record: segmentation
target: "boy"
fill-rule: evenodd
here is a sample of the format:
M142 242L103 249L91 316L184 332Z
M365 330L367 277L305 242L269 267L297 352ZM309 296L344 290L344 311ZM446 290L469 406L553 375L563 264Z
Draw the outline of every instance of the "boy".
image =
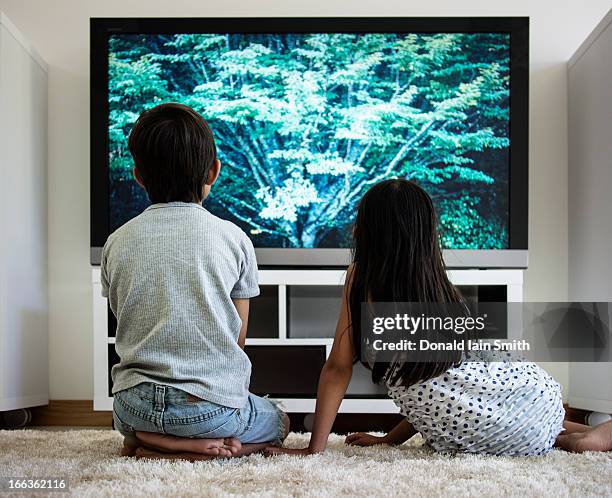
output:
M117 319L116 348L120 361L112 370L114 402L113 415L115 426L125 437L122 455L156 458L185 458L194 460L245 455L271 445L281 445L288 432L288 417L269 401L248 393L251 365L243 349L247 330L249 299L258 295L257 266L252 243L240 228L211 214L201 206L219 174L220 166L212 132L202 117L189 107L174 102L157 106L142 113L131 132L128 146L134 160L134 178L146 190L152 206L111 234L104 247L102 258L102 291Z

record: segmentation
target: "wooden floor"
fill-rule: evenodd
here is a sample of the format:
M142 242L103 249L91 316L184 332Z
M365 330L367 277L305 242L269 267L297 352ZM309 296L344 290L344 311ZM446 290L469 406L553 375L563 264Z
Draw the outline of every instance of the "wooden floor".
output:
M32 408L32 426L93 427L112 427L112 411L94 411L92 400L51 400L47 406ZM336 419L332 431L339 434L357 431L376 431L387 432L403 418L399 415L393 414L339 414ZM566 420L585 424L585 416L590 412L583 410L569 407L565 404ZM301 432L310 430L304 426L304 419L307 414L290 413L292 430Z
M108 411L93 411L93 401L89 400L50 400L49 405L40 407L32 408L32 420L31 425L36 426L61 426L90 427L112 427L112 412Z

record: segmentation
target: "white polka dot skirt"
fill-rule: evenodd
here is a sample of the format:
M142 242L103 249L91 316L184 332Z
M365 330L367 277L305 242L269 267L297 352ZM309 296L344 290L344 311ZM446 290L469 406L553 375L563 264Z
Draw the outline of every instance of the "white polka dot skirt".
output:
M513 456L529 456L545 454L551 450L559 433L563 430L562 425L564 417L561 388L545 371L532 362L486 362L466 361L459 366L451 369L440 376L410 387L398 386L388 386L389 393L402 413L433 449L445 453L461 452L483 454Z

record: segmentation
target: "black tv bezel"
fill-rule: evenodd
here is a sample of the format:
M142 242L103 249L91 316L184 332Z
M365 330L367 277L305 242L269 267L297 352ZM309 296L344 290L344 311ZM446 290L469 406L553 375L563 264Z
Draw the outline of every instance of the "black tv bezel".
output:
M99 252L110 233L108 150L108 35L118 33L283 33L334 32L365 33L369 32L424 33L449 32L501 32L510 34L510 130L509 209L508 229L509 243L508 251L525 253L524 264L506 266L526 266L526 253L528 246L528 116L529 94L529 17L305 17L297 18L275 17L256 18L90 18L90 177L91 213L90 239L93 265L100 265ZM507 265L494 263L494 267L503 267ZM488 253L496 250L482 250ZM470 266L482 267L488 264Z

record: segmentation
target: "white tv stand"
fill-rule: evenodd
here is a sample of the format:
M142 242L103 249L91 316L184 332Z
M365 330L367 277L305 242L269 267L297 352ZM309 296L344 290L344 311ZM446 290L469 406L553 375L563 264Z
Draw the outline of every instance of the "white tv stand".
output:
M337 306L346 271L333 269L329 270L292 269L288 270L260 270L259 277L262 296L253 300L246 345L247 349L262 348L295 347L313 350L319 347L326 358L330 353L338 310ZM109 325L107 300L101 296L100 267L92 267L94 352L94 410L112 410L112 398L110 394L109 363L115 338L109 334ZM456 286L504 289L507 301L512 302L522 301L523 289L523 270L449 270L449 277ZM357 364L348 397L341 403L340 413L397 413L397 408L391 400L368 380L368 371ZM309 395L273 396L280 401L286 411L296 413L312 413L315 407L316 378ZM258 375L258 370L266 367L254 364L252 379ZM273 372L271 377L282 378L283 372ZM257 325L266 319L270 327ZM260 304L268 303L267 309ZM251 325L255 328L251 335Z

